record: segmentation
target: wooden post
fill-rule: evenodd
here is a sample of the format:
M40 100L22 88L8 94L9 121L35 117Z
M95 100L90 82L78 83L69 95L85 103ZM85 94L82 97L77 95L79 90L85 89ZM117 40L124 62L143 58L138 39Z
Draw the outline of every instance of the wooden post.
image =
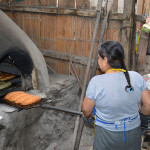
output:
M143 15L143 10L144 0L138 0L137 3L137 15Z
M139 50L138 63L139 65L143 66L145 64L146 56L147 49L148 45L148 42L149 34L148 34L143 31L141 33L139 47L138 52Z
M113 12L118 12L118 0L113 0Z
M124 6L123 21L123 25L121 35L121 42L125 52L125 63L128 70L130 70L131 64L132 50L133 34L134 29L133 31L134 20L133 22L135 15L135 0L125 0L124 2Z

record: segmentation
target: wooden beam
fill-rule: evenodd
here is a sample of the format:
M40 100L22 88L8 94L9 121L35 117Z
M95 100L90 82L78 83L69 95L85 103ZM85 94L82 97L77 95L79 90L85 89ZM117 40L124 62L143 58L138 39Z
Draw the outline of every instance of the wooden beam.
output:
M87 9L75 9L61 8L51 7L35 6L30 7L24 6L11 6L11 7L8 5L0 5L0 9L4 11L19 12L36 13L48 14L63 15L72 15L79 16L92 17L96 17L97 13L97 10ZM123 15L118 13L112 13L114 14L110 14L109 19L112 20L122 20ZM104 18L104 14L102 9L101 19L102 18Z
M7 5L0 5L0 9L2 9L4 11L8 11L21 12L36 13L52 14L67 15L72 15L83 16L92 17L96 17L97 12L96 10L88 9L77 9L69 8L71 9L66 8L62 8L52 7L54 8L50 7L36 6L29 7L25 6L13 6L11 7Z
M67 53L56 52L55 50L45 50L41 49L40 51L42 52L43 56L57 59L64 61L68 61L69 63L69 59ZM75 63L80 64L86 66L88 62L88 57L83 57L72 55L70 55L72 62ZM94 61L92 58L92 66Z
M125 52L125 63L128 70L130 70L131 64L131 58L132 52L131 54L132 49L133 35L134 34L136 34L132 32L134 31L133 28L134 23L135 11L135 0L125 0L124 2L124 6L123 21L123 26L121 36L121 42Z
M25 6L15 6L11 7L7 5L0 5L0 9L4 11L19 12L36 13L46 14L61 15L70 15L81 16L92 17L96 17L97 12L96 10L86 9L73 9L61 8L57 8L38 6L29 7ZM109 15L109 20L121 20L122 22L123 18L123 14L121 13L113 13ZM145 18L141 15L136 15L135 18L136 16L136 21L140 21L145 22ZM105 17L103 11L102 12L101 18L104 18Z

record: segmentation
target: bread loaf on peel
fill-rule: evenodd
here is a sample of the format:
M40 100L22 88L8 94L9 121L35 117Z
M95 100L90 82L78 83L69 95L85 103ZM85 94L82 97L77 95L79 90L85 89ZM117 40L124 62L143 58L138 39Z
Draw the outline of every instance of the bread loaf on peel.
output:
M33 104L41 100L41 97L29 94L22 91L14 91L16 92L12 92L6 95L4 98L11 102L15 102L16 104L27 105Z
M32 96L28 94L25 95L20 97L16 100L15 101L16 104L20 104L26 99Z
M7 100L12 96L18 93L18 94L21 93L25 93L22 91L15 91L10 93L9 93L6 95L5 95L4 99L8 99Z
M15 78L15 75L6 75L8 76L4 76L0 78L1 81L3 81Z
M27 94L25 93L19 93L15 94L11 96L10 96L8 100L10 101L14 101L14 102L19 98Z
M29 105L37 102L41 100L41 97L37 96L32 96L24 100L21 104L22 105Z

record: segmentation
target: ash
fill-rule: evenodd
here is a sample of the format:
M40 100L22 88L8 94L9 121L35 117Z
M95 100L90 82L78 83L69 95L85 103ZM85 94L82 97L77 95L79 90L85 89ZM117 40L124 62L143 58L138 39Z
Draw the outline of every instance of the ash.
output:
M74 127L76 119L76 115L74 115L67 113L60 112L52 110L46 110L39 108L33 108L28 110L24 110L17 112L15 111L11 113L10 112L0 111L0 116L2 117L0 120L0 150L71 150ZM47 92L47 96L50 101L47 105L54 106L61 108L73 110L77 110L79 103L79 86L76 80L73 76L62 75L58 74L50 74L51 85L49 94ZM93 136L93 129L89 128L85 126L83 132L80 144L79 150L92 150Z

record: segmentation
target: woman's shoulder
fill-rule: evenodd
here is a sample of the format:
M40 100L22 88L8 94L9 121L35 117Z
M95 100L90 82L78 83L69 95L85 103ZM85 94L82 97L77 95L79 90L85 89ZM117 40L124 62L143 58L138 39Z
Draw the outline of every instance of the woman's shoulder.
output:
M91 80L99 80L105 78L106 74L100 74L102 75L97 75L92 78Z
M99 83L104 81L102 80L104 80L106 75L104 74L100 74L102 75L97 75L92 78L91 78L90 82L93 83Z
M144 79L142 75L135 71L129 71L129 73L130 77L135 79L136 80L137 79L143 81Z
M129 73L129 75L142 77L138 72L134 71L128 71Z

